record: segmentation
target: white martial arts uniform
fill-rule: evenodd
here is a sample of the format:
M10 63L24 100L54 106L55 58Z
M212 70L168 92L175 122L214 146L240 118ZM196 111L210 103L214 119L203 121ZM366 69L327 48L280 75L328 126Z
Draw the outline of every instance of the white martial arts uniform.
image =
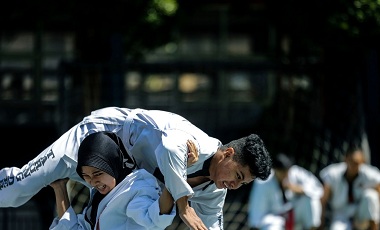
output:
M220 141L209 136L184 118L176 114L163 111L109 107L94 111L80 122L65 133L36 157L20 169L16 167L0 169L0 207L16 207L25 203L41 189L57 179L66 177L84 183L82 179L76 173L76 164L78 149L81 141L89 134L101 131L108 131L115 132L121 139L128 153L133 156L139 168L143 168L160 179L160 175L165 175L165 184L175 200L184 196L190 196L191 205L205 224L210 229L223 229L223 207L227 191L226 189L218 189L214 183L205 183L194 188L190 187L186 181L188 176L208 175L208 168L209 160L221 145ZM187 169L187 140L192 140L197 146L199 153L199 160Z
M99 229L122 230L128 229L141 230L162 230L171 224L175 216L175 206L170 214L164 215L159 215L160 210L158 201L161 190L155 177L143 169L138 169L130 174L104 197L99 204L95 226L99 225ZM65 212L61 219L55 218L50 227L51 230L64 230L68 229L75 230L91 230L91 224L85 220L85 215L89 218L91 211L91 205L88 205L84 210L82 214L76 214L72 207ZM92 188L91 195L90 204L93 196L98 190Z
M289 202L284 203L282 190L279 183L274 174L274 169L266 181L255 180L252 185L249 202L248 211L249 209L248 220L249 226L260 229L275 230L283 230L285 226L285 215L288 210L293 209L296 229L309 229L314 226L319 226L321 218L321 204L320 199L323 194L323 188L321 183L316 176L309 171L297 165L293 165L288 172L288 179L289 183L296 184L302 186L305 194L303 195L297 195L289 190L285 190L285 195L288 201Z
M367 164L362 164L359 169L359 174L353 183L353 187L354 203L349 203L348 192L349 186L347 181L343 175L346 173L347 167L345 162L342 162L329 165L320 171L320 177L324 183L329 185L331 189L331 196L329 202L331 209L332 216L330 229L335 230L347 230L352 228L350 219L355 217L358 221L373 220L379 223L380 213L379 193L372 188L379 184L380 184L380 172L378 168Z

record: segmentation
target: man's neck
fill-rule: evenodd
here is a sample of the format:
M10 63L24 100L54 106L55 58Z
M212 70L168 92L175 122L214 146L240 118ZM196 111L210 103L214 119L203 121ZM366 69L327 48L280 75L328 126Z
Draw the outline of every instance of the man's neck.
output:
M196 176L198 177L189 178L187 179L187 183L193 188L208 181L210 181L209 177L203 176Z
M358 176L358 174L350 174L346 171L345 175L344 175L347 181L349 182L353 182Z
M188 184L192 187L195 187L201 184L211 180L210 174L212 169L215 164L215 155L205 161L203 166L202 169L194 173L190 174L187 176L187 180Z

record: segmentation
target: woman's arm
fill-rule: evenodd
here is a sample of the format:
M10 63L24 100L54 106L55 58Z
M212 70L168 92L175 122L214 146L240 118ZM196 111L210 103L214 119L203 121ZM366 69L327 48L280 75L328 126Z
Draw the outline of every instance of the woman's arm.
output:
M50 184L50 185L54 190L56 201L56 206L59 220L70 206L70 204L67 190L66 185L69 179L67 178L63 179L61 179L57 180Z
M160 197L159 196L159 201L160 215L165 214L170 214L172 211L174 204L174 200L170 193L169 192L166 188L164 188Z

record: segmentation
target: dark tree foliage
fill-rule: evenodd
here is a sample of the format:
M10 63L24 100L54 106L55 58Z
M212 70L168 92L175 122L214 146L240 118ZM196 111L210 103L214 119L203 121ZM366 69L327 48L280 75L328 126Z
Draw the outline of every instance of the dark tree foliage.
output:
M314 1L286 0L284 1L267 1L269 20L278 28L279 37L289 36L291 43L290 53L284 55L279 48L277 55L280 61L287 59L287 74L302 72L308 66L317 66L314 70L303 73L309 75L314 86L310 91L298 92L296 97L294 92L285 92L278 91L278 105L273 107L271 111L275 114L283 114L293 109L294 117L292 129L290 134L283 130L285 141L283 146L287 146L298 155L310 155L316 143L308 137L316 135L315 139L319 139L329 145L320 144L321 153L328 155L332 161L339 160L329 156L336 149L341 152L343 142L351 143L361 141L363 131L367 133L372 154L372 160L373 164L380 164L377 155L379 150L376 138L378 134L379 122L372 116L373 112L378 115L379 101L379 94L375 93L379 87L378 55L380 50L379 44L380 38L380 5L374 1L361 0L355 1L342 0L330 1ZM319 104L319 110L311 109L315 104ZM316 113L320 123L315 123ZM287 104L284 98L289 98ZM316 59L307 59L314 56ZM318 65L312 63L316 60ZM302 103L306 98L307 103Z
M168 12L159 5L159 1L122 0L102 1L77 1L73 0L63 1L59 0L55 1L40 0L38 1L9 1L3 2L0 8L0 25L3 31L9 32L26 30L33 31L40 30L52 32L55 31L60 32L64 31L75 32L77 39L78 57L86 61L104 61L110 58L111 54L111 48L112 36L120 34L123 38L123 42L124 52L130 57L141 57L144 52L170 41L172 37L173 26L176 21L176 11Z

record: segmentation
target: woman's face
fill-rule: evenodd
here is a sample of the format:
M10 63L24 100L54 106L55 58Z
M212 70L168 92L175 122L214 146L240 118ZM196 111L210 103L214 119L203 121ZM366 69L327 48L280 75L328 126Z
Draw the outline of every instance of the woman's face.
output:
M94 167L88 166L82 166L82 176L86 182L96 189L102 194L104 195L110 192L116 185L116 179L110 175Z

